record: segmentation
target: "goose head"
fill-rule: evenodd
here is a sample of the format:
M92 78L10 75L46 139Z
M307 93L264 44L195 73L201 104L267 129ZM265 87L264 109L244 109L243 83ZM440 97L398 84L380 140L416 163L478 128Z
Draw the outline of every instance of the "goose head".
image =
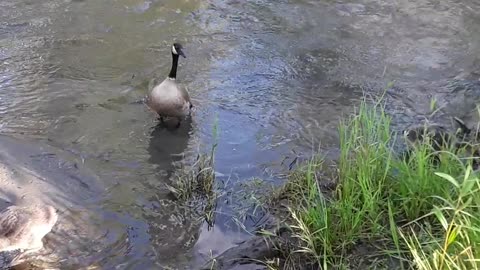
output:
M172 46L171 50L172 54L172 55L176 56L180 55L185 58L186 58L186 57L183 51L183 46L179 43L174 43Z

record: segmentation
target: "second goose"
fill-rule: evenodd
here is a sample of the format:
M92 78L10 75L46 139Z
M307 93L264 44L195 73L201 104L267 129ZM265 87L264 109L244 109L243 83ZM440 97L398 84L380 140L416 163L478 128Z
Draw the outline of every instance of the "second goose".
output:
M56 209L51 206L47 205L17 206L13 205L0 212L0 252L16 250L17 249L23 250L28 253L37 251L43 248L42 238L51 231L58 219L58 214L56 213Z

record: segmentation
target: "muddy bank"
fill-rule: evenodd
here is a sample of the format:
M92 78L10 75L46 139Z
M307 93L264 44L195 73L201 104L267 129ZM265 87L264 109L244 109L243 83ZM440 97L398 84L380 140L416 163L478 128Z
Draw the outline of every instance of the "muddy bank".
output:
M31 141L0 135L0 190L0 207L3 208L9 205L50 204L58 210L59 219L52 231L43 240L45 248L32 256L25 258L16 258L15 264L32 260L34 265L46 267L60 267L65 264L59 263L67 258L70 266L76 265L80 266L88 263L85 257L82 258L82 249L94 245L101 249L103 244L95 240L105 232L99 231L93 224L92 219L96 210L94 206L103 189L97 177L83 166L81 161L70 155L48 145ZM5 261L9 262L8 257L19 255L18 253L2 254Z
M257 235L241 243L235 247L227 250L215 258L215 260L210 261L199 269L205 270L210 269L226 270L229 269L245 270L250 269L260 269L261 265L255 264L256 263L277 257L281 255L280 247L284 244L280 236L276 237L265 238L264 236Z

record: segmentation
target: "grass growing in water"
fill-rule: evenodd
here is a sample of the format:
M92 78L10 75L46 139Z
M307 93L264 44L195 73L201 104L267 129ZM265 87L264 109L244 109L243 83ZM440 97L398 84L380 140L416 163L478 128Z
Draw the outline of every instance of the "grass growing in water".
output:
M210 228L214 226L217 203L217 200L220 195L220 190L215 180L215 154L218 143L218 119L216 116L213 126L213 141L209 153L197 155L195 162L186 168L179 168L173 178L173 183L167 187L174 194L176 198L184 202L188 202L192 207L197 208L196 210L203 218Z
M339 125L341 153L337 170L337 185L331 196L325 195L320 187L317 168L322 168L322 160L316 158L296 171L286 189L292 202L291 215L294 234L302 244L293 252L305 254L324 269L332 268L337 269L360 269L358 257L366 258L365 254L355 255L358 246L374 247L375 253L369 252L370 265L374 257L383 261L383 269L475 269L480 269L480 181L477 175L473 174L468 164L463 163L449 148L435 153L428 142L416 146L406 161L393 153L391 148L395 138L390 126L390 118L385 114L383 105L379 103L369 106L364 100L354 115ZM434 163L435 156L441 163Z

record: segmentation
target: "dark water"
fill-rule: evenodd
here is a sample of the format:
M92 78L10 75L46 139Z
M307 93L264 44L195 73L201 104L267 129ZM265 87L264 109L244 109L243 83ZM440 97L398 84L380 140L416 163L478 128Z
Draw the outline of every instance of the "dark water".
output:
M229 215L220 216L213 231L193 220L188 212L171 200L164 185L174 170L172 163L181 159L181 154L193 155L212 144L213 126L217 118L219 130L216 169L219 180L228 180L233 184L255 176L274 181L285 156L293 157L292 151L306 155L317 149L334 155L337 143L336 127L339 119L353 109L362 96L362 90L376 95L390 82L395 82L396 88L388 92L388 109L396 114L400 126L427 117L432 97L448 112L470 119L480 96L478 87L456 89L450 85L454 78L473 85L479 84L480 52L480 4L477 0L459 1L443 0L395 1L367 0L354 2L322 0L195 1L83 0L67 1L1 0L0 5L0 125L3 133L47 143L74 155L98 176L102 188L82 205L96 244L77 253L74 260L61 251L51 265L63 268L85 266L125 269L191 268L204 258L217 254L248 235L240 229L225 225ZM163 80L170 66L170 45L174 40L184 44L187 59L181 59L178 79L188 85L196 110L191 122L174 132L158 127L156 117L137 101L145 95L152 79ZM67 240L50 246L53 251L76 246Z

